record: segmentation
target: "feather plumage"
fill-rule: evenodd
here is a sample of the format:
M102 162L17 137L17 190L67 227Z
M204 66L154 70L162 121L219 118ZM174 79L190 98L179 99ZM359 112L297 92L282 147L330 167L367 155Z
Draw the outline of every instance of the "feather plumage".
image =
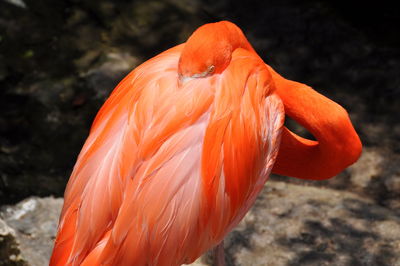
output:
M67 190L51 265L94 265L103 263L117 265L178 265L191 262L208 249L217 244L223 237L244 215L268 176L276 156L280 131L284 116L281 102L274 94L268 71L259 58L244 50L238 50L233 55L231 64L221 75L190 80L180 85L176 70L182 46L177 46L148 61L129 74L117 87L98 114L72 174Z
M328 178L356 160L361 152L361 143L344 109L303 84L284 79L261 60L237 26L227 21L202 26L183 44L175 47L142 64L123 79L100 110L94 121L88 138L79 156L67 187L56 240L50 265L82 265L86 266L105 265L172 266L191 262L212 246L221 251L221 240L241 219L252 205L272 170L276 172L304 178ZM318 141L306 140L283 127L284 107L287 114L311 131Z

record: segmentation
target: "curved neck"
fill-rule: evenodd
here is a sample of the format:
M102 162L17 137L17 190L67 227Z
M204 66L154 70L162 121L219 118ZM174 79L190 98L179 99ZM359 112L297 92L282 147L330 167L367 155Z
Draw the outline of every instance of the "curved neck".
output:
M337 174L357 160L361 153L362 146L359 138L352 125L348 114L344 108L305 85L297 82L286 80L269 67L277 89L277 93L283 101L286 114L304 127L313 134L317 141L308 140L297 135L285 127L282 133L281 144L277 159L273 169L273 173L305 179L311 179L318 180L330 178Z

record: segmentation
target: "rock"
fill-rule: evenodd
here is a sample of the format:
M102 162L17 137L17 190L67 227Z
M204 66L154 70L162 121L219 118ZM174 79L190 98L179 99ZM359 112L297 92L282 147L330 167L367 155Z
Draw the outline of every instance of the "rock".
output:
M400 265L400 255L398 251L400 247L400 218L395 212L377 205L371 200L353 193L328 189L302 186L277 182L268 182L264 190L258 198L254 206L237 228L229 235L225 244L229 265L253 266L262 265Z
M359 160L338 175L330 179L321 181L305 180L295 178L271 175L271 180L282 181L293 184L309 186L329 188L354 192L366 196L387 207L393 210L398 210L400 205L400 200L399 196L400 192L400 155L387 148L377 147L368 147L364 147Z
M3 240L0 245L7 248L1 248L0 265L25 265L16 263L23 260L30 266L40 266L47 265L50 257L58 222L58 219L62 205L63 200L50 197L45 198L31 197L21 202L14 206L7 206L2 208L0 215L9 226L3 226L4 222L0 221L0 236ZM4 256L15 259L15 264L1 264ZM15 242L11 241L14 236ZM3 242L5 238L8 242Z
M382 171L382 167L384 160L383 154L376 149L364 148L361 156L359 160L353 165L348 168L351 178L350 178L352 185L362 189L366 189L373 178L378 178Z
M96 67L91 68L88 72L83 75L86 80L89 87L93 89L96 93L96 97L102 99L107 98L110 93L122 78L138 64L138 59L132 56L127 53L119 52L110 52L103 57L100 65Z
M400 194L400 174L395 174L397 175L393 175L385 179L387 180L384 181L385 187L386 185L387 190L393 193Z
M4 206L0 212L0 216L5 220L0 219L0 266L39 266L48 265L52 250L58 223L59 217L63 202L62 198L45 197L47 198L32 197L24 200L14 206ZM189 265L194 266L206 266L201 258Z
M25 5L24 1L20 0L4 0L7 2L21 8L26 8L26 3Z
M26 265L25 261L21 259L19 248L15 235L15 231L11 228L0 218L0 266L19 266Z
M349 167L347 171L350 177L350 181L347 190L358 191L371 198L375 199L375 201L383 204L393 210L398 210L400 205L400 200L399 196L400 192L400 155L395 153L391 150L374 147L364 148L363 153L359 161L353 165Z
M228 235L225 241L225 248L227 265L255 265L372 265L400 265L400 260L400 216L393 211L378 205L372 200L358 195L354 193L323 188L309 187L281 182L269 181L251 210L233 232ZM30 265L47 265L51 252L60 210L62 205L62 199L31 197L12 207L4 207L0 215L10 226L0 221L1 245L7 247L6 252L1 253L1 260L8 258L16 259L20 262L26 261ZM192 266L201 266L212 265L209 255L197 260ZM24 265L22 264L2 264L6 265Z

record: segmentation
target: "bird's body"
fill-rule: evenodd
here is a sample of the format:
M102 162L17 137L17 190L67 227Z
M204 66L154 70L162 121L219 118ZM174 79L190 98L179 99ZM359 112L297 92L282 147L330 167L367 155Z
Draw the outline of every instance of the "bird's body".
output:
M286 82L261 60L236 26L227 21L203 26L186 43L172 48L137 67L119 84L99 112L93 124L88 138L80 154L67 187L57 238L50 265L148 265L171 266L192 262L204 252L220 243L228 232L237 224L250 208L273 168L278 152L282 132L284 151L280 151L275 172L284 173L289 164L290 148L318 149L324 151L329 148L319 147L318 142L306 141L294 135L283 127L286 106L285 95L281 97L277 86ZM341 163L332 163L332 170L329 175L353 162L356 154L351 159ZM211 47L217 35L222 48ZM222 53L224 57L214 56L210 48ZM213 39L209 43L198 41L208 36ZM298 177L309 178L298 169L300 173Z

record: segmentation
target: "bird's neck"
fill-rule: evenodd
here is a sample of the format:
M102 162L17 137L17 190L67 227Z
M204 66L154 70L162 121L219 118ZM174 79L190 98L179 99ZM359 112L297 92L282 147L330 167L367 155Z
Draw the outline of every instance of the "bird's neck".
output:
M274 167L273 172L278 174L305 179L326 179L332 177L357 160L361 152L361 142L352 125L346 110L336 103L318 93L309 87L303 84L287 80L282 77L270 68L271 73L277 89L277 93L283 101L286 114L304 127L313 134L317 141L308 140L297 135L286 128L283 130L280 150Z

